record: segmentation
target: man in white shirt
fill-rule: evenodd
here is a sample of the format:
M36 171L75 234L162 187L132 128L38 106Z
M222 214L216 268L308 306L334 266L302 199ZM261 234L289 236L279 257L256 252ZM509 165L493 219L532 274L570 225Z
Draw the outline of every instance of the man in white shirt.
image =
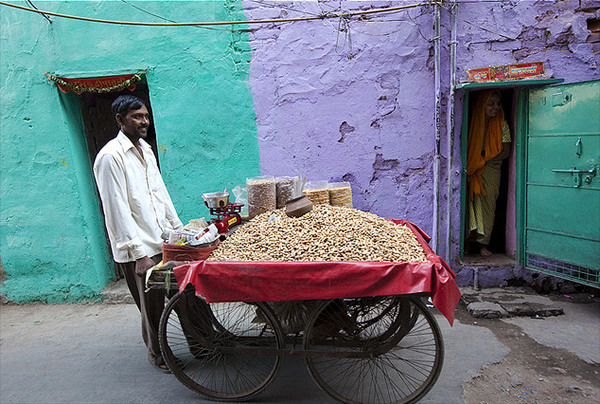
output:
M165 230L182 228L182 223L179 219L159 171L155 157L149 144L143 140L147 135L149 124L149 112L142 100L129 94L117 98L112 105L112 111L121 129L116 137L107 143L100 151L96 157L94 165L94 174L103 206L106 226L114 259L117 267L124 275L130 291L141 313L142 321L142 336L148 350L148 356L151 363L160 370L169 372L161 354L158 339L158 328L165 301L165 291L153 289L145 293L145 275L147 270L162 260L162 234Z

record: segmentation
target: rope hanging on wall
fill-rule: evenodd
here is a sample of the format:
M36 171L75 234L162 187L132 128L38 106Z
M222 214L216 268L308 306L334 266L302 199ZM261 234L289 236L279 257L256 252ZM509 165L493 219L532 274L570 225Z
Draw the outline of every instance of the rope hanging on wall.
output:
M131 74L115 76L91 78L69 78L61 77L48 73L43 73L48 76L48 81L54 81L63 93L67 93L73 91L78 94L85 92L98 93L106 93L118 91L121 91L126 88L132 91L134 91L138 82L141 80L141 74Z

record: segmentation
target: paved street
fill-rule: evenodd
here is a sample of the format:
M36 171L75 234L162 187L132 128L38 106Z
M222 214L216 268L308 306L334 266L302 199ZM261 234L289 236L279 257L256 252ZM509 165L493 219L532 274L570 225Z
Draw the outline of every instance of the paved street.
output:
M183 386L171 375L159 373L148 363L140 334L139 315L135 306L130 304L91 304L83 305L0 305L0 404L69 403L210 403ZM443 371L436 385L421 403L463 403L463 385L479 374L486 365L498 362L510 353L510 349L496 338L491 330L478 324L477 319L471 318L464 311L452 328L442 316L436 315L444 336L446 352ZM558 303L564 308L564 315L541 320L526 318L512 318L500 321L520 327L527 335L541 344L555 348L568 350L589 363L600 363L600 303L597 298L593 304ZM282 371L273 384L252 403L334 403L311 379L301 358L286 358Z

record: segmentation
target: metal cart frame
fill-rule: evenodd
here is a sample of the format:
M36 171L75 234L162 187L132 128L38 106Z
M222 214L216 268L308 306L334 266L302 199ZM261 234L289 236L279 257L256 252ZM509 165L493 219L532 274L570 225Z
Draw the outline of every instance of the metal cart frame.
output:
M287 302L230 302L208 303L196 293L192 284L182 291L178 291L167 304L161 318L159 333L161 349L166 363L175 377L188 388L207 398L217 401L243 401L251 399L265 390L277 375L286 356L303 356L311 377L328 395L344 403L379 404L416 402L426 395L435 383L442 369L444 354L443 338L435 318L423 302L423 295L399 295ZM171 271L165 271L162 282L154 282L151 287L178 288ZM288 316L276 315L277 304L287 304ZM303 326L289 324L289 318L302 319Z

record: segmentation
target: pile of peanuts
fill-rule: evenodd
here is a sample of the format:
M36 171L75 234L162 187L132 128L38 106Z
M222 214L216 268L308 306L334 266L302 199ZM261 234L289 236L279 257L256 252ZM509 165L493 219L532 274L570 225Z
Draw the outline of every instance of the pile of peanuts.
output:
M285 215L285 209L275 210L258 215L229 236L211 255L208 260L217 261L355 261L390 262L427 262L424 251L413 233L408 227L396 224L376 215L350 208L325 205L315 205L312 211L298 218L291 218Z

